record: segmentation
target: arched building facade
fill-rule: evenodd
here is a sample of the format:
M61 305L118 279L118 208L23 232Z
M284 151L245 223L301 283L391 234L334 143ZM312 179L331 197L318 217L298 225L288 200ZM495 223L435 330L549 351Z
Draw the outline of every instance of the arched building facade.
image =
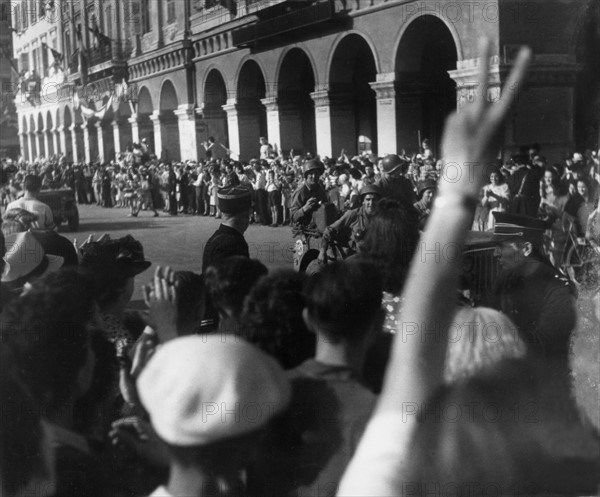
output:
M159 158L174 160L198 159L204 156L203 142L214 136L219 150L247 160L258 155L259 137L264 136L284 154L310 152L329 157L366 152L382 154L416 151L425 137L438 153L444 121L449 113L475 97L480 38L489 37L494 45L487 98L497 98L520 45L531 45L535 56L528 81L504 132L504 151L511 154L519 144L538 142L549 160L557 160L577 147L598 145L598 113L592 112L600 100L597 50L590 49L600 36L594 28L600 18L598 4L590 0L527 2L507 0L468 3L436 0L319 0L300 2L281 0L232 0L228 2L171 2L149 0L141 29L128 35L123 25L120 36L132 38L122 79L128 80L128 98L113 99L108 111L89 117L68 98L32 108L24 103L19 108L22 146L29 154L70 153L74 160L109 159L128 144L145 138ZM88 101L86 109L102 109L120 79L114 73L111 87ZM82 83L75 72L67 80L76 86Z

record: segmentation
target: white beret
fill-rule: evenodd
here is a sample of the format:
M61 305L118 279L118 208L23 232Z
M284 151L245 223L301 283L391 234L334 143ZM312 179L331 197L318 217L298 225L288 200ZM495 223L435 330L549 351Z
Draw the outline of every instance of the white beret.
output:
M137 383L140 399L150 416L153 427L161 438L170 445L187 446L206 445L217 441L242 435L257 430L286 408L290 399L290 385L281 367L271 358L238 336L220 335L185 336L168 342L157 351L139 376Z

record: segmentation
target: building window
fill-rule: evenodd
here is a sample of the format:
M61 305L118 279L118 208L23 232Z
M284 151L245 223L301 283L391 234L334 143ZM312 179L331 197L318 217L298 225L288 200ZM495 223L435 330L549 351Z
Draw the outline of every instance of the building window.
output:
M36 0L29 0L28 5L28 12L29 22L31 25L35 23L37 19L36 12L37 14L36 4Z
M21 73L25 73L25 72L29 71L29 54L26 52L19 54L19 69Z
M41 54L41 69L40 74L43 78L44 77L48 76L49 69L48 56L48 51L50 51L46 48L42 47L40 48Z
M219 5L219 0L205 0L205 8L208 9L212 8L218 5Z
M112 8L113 7L109 6L105 9L104 18L104 33L107 37L112 39L113 25L112 12Z
M38 18L41 19L45 17L45 7L46 1L44 0L38 0Z
M19 5L15 5L13 12L13 26L16 31L19 32L21 31L21 6Z
M166 3L167 17L166 15L167 20L167 24L171 24L171 23L175 22L176 18L175 0L167 0Z
M151 22L149 8L149 0L141 0L140 9L141 9L141 13L142 34L150 33L151 29Z
M28 13L28 6L27 2L25 2L21 4L21 25L23 30L27 28L29 24Z

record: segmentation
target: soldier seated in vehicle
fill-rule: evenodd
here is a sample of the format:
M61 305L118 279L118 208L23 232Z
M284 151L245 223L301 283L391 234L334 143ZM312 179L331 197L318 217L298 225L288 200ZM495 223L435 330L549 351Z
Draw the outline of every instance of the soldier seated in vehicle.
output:
M341 247L347 248L343 256L348 256L356 252L358 246L362 240L366 230L369 224L377 203L381 196L379 188L372 184L368 184L360 191L361 206L355 209L350 210L344 213L342 217L327 227L323 234L318 261L326 265L328 256L327 252L333 242L337 243Z
M290 210L292 222L296 230L304 228L315 227L312 218L313 213L322 205L326 204L328 201L326 192L320 181L320 177L324 170L323 164L315 158L306 162L303 166L304 184L297 189L293 196Z

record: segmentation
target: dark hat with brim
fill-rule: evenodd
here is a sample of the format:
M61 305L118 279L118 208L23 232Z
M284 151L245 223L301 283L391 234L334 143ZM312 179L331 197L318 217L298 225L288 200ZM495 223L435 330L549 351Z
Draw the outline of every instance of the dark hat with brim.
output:
M253 189L250 185L242 184L220 188L217 193L219 209L226 214L236 214L241 213L250 209Z
M546 222L535 218L502 212L493 212L495 223L494 230L486 232L469 232L466 239L465 244L468 247L494 246L504 242L513 242L518 241L529 242L539 247L542 245L544 232L548 227Z
M148 269L151 265L150 261L145 260L144 255L143 248L140 242L134 239L130 234L122 238L97 242L93 242L86 244L81 247L82 258L81 265L95 272L116 274L125 278L133 277Z

